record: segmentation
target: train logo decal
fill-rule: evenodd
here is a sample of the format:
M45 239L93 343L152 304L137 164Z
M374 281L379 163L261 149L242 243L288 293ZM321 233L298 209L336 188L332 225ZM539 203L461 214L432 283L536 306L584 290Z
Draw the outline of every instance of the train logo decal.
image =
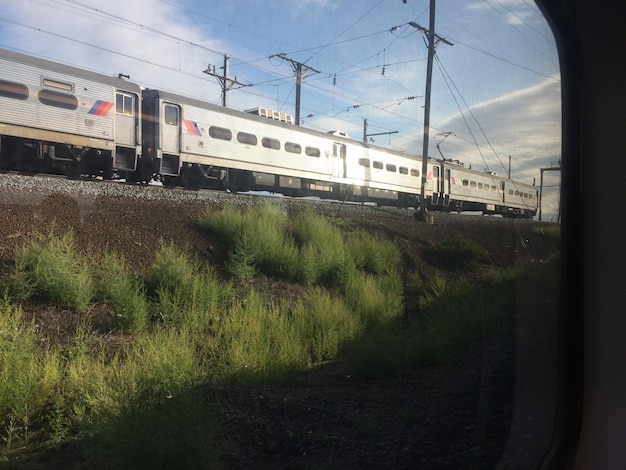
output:
M201 136L202 136L202 133L197 123L197 122L189 120L184 120L185 127L187 131L190 135Z
M113 106L112 102L103 101L98 99L91 108L88 113L99 116L107 116L109 112Z

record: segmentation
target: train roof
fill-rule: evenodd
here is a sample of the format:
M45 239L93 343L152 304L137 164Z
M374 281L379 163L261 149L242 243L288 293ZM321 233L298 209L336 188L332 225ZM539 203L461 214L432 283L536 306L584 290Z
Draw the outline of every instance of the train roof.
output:
M141 92L141 87L136 83L112 76L56 62L46 59L39 58L16 52L4 49L0 49L0 58L14 62L38 67L44 70L53 71L112 86L116 88L137 92Z

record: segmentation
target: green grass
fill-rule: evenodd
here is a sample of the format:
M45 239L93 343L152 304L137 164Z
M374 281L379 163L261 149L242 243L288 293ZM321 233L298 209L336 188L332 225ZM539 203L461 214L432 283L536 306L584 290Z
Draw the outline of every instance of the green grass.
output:
M398 376L423 363L451 360L460 348L480 338L489 329L507 327L516 308L536 308L542 297L556 290L558 278L552 264L537 265L530 273L491 271L476 281L449 280L437 275L425 280L418 271L401 280L401 251L389 240L358 231L347 232L333 220L305 211L292 217L264 204L244 211L230 208L204 215L199 224L223 237L229 256L224 267L215 267L188 255L183 247L162 242L152 264L141 277L115 252L98 258L79 249L70 233L35 234L16 255L15 263L2 282L8 294L0 304L0 463L28 464L18 449L51 449L72 444L78 458L100 468L124 468L176 466L200 468L219 464L219 430L213 405L202 395L200 385L212 381L282 382L317 364L335 360L351 376L366 378ZM101 304L109 310L111 330L119 334L118 348L107 345L107 332L94 331L87 314L69 339L43 337L34 324L26 320L18 303L30 300L42 301L81 313L88 312L92 305ZM473 244L456 239L443 242L429 253L442 264L456 270L489 261ZM273 277L289 288L284 295L265 289ZM406 294L416 301L408 317L405 312ZM520 285L534 295L518 299L515 292ZM449 263L452 255L465 259L461 264ZM35 464L40 453L30 457Z
M89 308L93 294L93 285L88 264L84 255L76 245L71 231L59 234L53 226L47 233L36 232L31 241L23 246L16 256L14 269L7 282L12 298L20 300L39 299L52 301L60 306L80 312L84 312Z
M425 248L422 253L422 257L432 265L440 269L455 270L468 270L476 268L479 264L491 264L490 256L488 251L476 242L459 234L454 234L439 243Z

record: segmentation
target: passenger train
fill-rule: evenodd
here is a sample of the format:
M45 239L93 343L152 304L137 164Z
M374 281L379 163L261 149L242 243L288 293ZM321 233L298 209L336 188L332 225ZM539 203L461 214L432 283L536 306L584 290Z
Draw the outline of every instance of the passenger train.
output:
M191 188L221 188L233 191L266 190L293 196L310 196L411 207L420 206L422 158L356 141L340 132L323 133L294 125L286 115L259 108L246 112L234 110L160 90L146 89L130 81L6 50L0 50L0 167L40 171L62 171L69 175L100 175L104 177L119 174L132 181L149 181L155 174L167 185L180 185ZM424 206L430 210L449 211L471 210L511 217L533 217L539 208L537 187L492 174L472 170L451 161L428 159Z

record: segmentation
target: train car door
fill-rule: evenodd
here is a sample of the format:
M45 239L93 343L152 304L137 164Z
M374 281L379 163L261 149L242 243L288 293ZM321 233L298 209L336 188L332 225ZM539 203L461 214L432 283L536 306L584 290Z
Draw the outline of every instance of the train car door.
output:
M448 168L444 168L444 176L442 180L441 187L441 196L443 199L443 205L448 206L450 202L451 182L451 170Z
M432 173L428 175L431 180L432 200L432 205L439 205L440 185L440 167L436 165L432 165Z
M161 147L163 154L174 155L179 155L180 151L181 125L181 115L179 106L163 102L161 105L162 124L161 122Z
M118 145L131 147L137 145L137 130L136 113L138 96L127 92L117 91L116 96L116 144Z
M332 164L333 166L333 176L339 178L345 178L346 152L346 145L334 142L333 145L333 160Z

